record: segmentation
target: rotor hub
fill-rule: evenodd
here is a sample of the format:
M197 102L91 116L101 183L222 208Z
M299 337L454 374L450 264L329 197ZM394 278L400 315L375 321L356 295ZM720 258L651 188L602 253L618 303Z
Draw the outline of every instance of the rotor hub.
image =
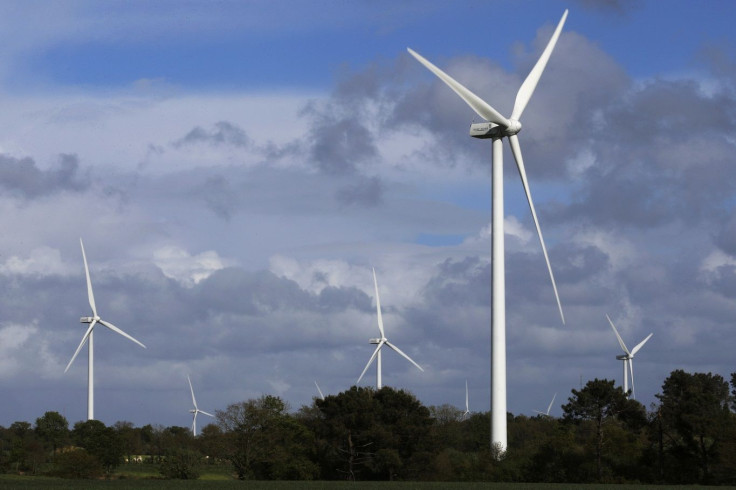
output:
M522 127L520 121L513 119L509 119L509 126L504 129L504 135L509 136L517 134L521 131Z

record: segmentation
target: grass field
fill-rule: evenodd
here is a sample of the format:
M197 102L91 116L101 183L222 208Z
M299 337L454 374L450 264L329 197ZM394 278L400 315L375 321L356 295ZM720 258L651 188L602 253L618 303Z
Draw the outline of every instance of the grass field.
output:
M124 478L113 480L67 480L54 478L7 475L0 475L0 488L6 489L126 489L219 489L240 488L274 490L319 490L323 489L332 490L344 489L369 490L388 488L396 489L429 490L447 489L452 490L470 489L515 490L557 490L566 489L595 490L685 490L707 488L702 486L640 485L562 484L458 482L330 482L318 481L314 482L304 481L289 482L277 481L248 481L244 482L231 479L219 472L209 473L203 472L201 480L189 481L152 479L155 475L140 471L134 476L121 470L118 475ZM725 489L734 487L707 487Z

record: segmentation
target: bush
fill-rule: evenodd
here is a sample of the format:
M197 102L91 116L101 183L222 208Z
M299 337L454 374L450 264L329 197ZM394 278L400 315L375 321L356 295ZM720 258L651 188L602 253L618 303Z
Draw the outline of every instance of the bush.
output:
M187 449L176 449L166 453L159 470L162 475L166 478L173 479L198 479L200 475L199 468L201 464L202 456L199 452Z
M103 467L99 460L94 456L81 449L75 449L61 453L56 456L52 472L52 474L63 478L82 479L87 479L98 478L103 475L104 471Z

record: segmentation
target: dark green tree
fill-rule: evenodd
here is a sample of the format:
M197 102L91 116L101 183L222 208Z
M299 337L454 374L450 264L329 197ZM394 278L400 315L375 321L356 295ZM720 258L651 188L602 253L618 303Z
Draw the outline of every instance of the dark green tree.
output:
M35 426L35 431L39 438L47 448L51 450L52 460L58 448L63 446L68 440L69 436L69 425L67 419L57 412L53 411L47 411L43 416L36 419Z
M434 456L434 449L431 443L431 429L433 422L429 411L409 392L385 387L377 391L371 388L353 387L349 390L314 402L320 411L320 416L315 422L314 429L319 441L322 476L329 479L387 479L396 477L402 479L417 478L426 471Z
M595 473L598 481L603 481L604 448L607 436L621 427L614 422L619 422L628 428L641 427L646 423L646 412L644 406L633 400L628 400L621 387L615 387L614 381L597 379L590 381L580 390L573 389L567 404L563 405L564 419L568 422L576 423L581 428L591 427L593 434L592 441L595 457ZM612 448L612 454L617 449Z
M219 427L224 433L225 456L231 463L236 471L239 479L314 479L317 475L318 469L310 456L313 436L309 430L295 418L288 414L288 407L279 397L265 395L257 399L230 405L223 411L216 411L216 417Z
M729 385L720 375L708 373L687 373L682 370L674 370L664 382L661 393L656 395L660 402L659 411L664 426L669 429L669 433L677 435L669 443L667 450L671 458L667 474L670 479L682 483L697 481L701 483L714 483L712 471L714 465L719 459L719 451L726 440L724 436L731 433L734 422L733 415L729 409Z
M124 453L124 449L123 444L118 434L112 427L108 427L102 422L95 420L90 420L75 423L71 436L75 445L82 448L99 460L108 476L112 473L115 468L121 463Z

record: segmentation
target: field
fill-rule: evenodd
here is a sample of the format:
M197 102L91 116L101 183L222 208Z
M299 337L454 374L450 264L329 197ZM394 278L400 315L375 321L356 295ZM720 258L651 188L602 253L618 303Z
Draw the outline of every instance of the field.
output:
M67 480L54 478L6 475L0 475L0 489L72 489L76 490L97 489L216 489L243 488L273 490L336 490L340 489L367 490L389 488L419 490L461 489L522 490L559 490L566 489L595 490L677 490L702 489L707 487L694 485L690 486L654 485L548 484L523 483L409 482L332 482L318 481L314 482L302 481L293 482L273 481L249 481L243 482L231 479L221 472L203 473L201 479L193 481L169 480L154 479L157 475L155 467L143 468L150 465L142 465L135 471L120 471L116 480ZM711 487L727 489L735 487Z

